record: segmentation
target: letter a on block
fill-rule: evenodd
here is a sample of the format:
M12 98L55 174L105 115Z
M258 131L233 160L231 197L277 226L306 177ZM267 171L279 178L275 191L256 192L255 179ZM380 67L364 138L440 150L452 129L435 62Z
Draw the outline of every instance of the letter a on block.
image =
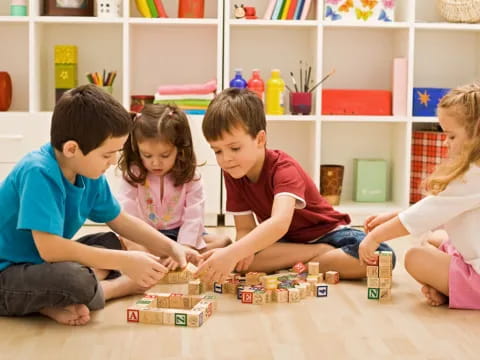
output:
M139 322L139 310L128 309L127 312L127 321L130 322Z

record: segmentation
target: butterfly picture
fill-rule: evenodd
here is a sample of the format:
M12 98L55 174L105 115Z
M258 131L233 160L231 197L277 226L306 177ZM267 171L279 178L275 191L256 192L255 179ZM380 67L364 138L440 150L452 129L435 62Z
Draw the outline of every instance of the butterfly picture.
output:
M342 0L326 0L326 4L329 4L336 5Z
M353 8L353 0L346 0L346 2L341 5L340 6L338 9L340 12L349 12L350 9Z
M383 9L382 9L378 18L378 20L386 22L390 22L393 21L389 18L388 17L385 10Z
M373 12L374 11L370 10L364 11L359 8L355 8L355 11L357 19L366 21L372 16Z
M378 0L361 0L361 2L364 7L369 7L367 8L372 9L378 4Z
M395 5L395 0L382 0L382 3L385 8L389 9L393 9Z
M326 8L325 19L329 18L330 17L332 21L340 20L342 18L340 14L334 12L331 6L327 6Z

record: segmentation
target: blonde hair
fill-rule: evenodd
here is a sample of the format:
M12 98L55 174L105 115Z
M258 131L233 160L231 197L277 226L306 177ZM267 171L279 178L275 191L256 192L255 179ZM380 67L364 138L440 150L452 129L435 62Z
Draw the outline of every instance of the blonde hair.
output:
M475 83L462 86L453 89L442 98L439 103L437 109L444 109L452 116L456 118L458 125L464 128L468 138L461 152L455 157L444 160L437 168L427 179L425 185L426 190L430 194L436 195L444 190L450 182L464 175L470 167L470 163L478 163L480 160L480 136L479 132L480 114L480 82Z

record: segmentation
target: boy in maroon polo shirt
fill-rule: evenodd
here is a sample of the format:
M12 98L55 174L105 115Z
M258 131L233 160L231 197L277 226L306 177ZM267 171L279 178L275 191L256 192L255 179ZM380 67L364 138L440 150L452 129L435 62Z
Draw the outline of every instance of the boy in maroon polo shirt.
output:
M216 159L224 174L227 196L226 210L234 215L237 241L228 247L212 250L204 255L205 260L196 273L206 280L223 281L234 269L239 272L254 271L270 272L290 267L299 262L319 261L321 272L332 270L339 271L341 278L361 278L366 276L366 267L358 261L358 246L365 236L365 232L348 227L350 216L337 212L320 194L312 179L293 158L280 150L266 149L266 119L262 102L256 94L248 90L231 88L225 90L216 97L209 106L202 125L203 133L216 155ZM392 250L388 245L381 243L379 250Z

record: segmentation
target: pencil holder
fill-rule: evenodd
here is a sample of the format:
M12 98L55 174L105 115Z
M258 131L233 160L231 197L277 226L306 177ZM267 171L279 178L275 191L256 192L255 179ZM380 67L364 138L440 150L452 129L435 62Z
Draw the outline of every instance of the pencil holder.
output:
M344 165L321 165L320 178L320 192L323 197L332 205L338 205L340 202L340 197L342 188L344 169Z
M312 108L312 92L290 92L290 110L291 114L295 114L310 115Z

